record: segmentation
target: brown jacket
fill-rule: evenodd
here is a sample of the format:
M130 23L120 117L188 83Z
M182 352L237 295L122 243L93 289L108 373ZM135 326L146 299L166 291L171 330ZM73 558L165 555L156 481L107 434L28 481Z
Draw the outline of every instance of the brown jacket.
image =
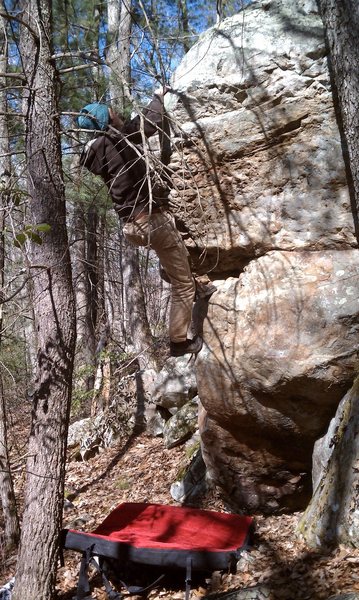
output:
M120 217L126 217L130 216L135 206L148 206L150 196L146 172L146 162L143 156L142 144L141 123L140 117L137 116L125 124L119 132L111 128L86 145L80 160L81 164L96 175L100 175L106 184L117 211ZM144 121L144 134L147 138L158 132L162 127L164 112L162 97L155 95L148 107L143 111ZM168 186L164 185L160 186L155 183L154 173L151 174L153 206L166 204L169 190Z

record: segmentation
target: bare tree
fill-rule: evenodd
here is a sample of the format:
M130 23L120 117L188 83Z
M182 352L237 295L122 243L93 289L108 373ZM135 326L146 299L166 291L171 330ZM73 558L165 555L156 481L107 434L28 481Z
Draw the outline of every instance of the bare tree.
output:
M126 244L122 250L121 257L125 297L125 307L128 325L128 329L134 350L138 356L138 360L141 368L152 368L157 369L157 362L152 349L152 336L146 310L145 299L140 272L138 250ZM123 0L119 3L109 0L108 5L109 40L107 57L111 72L109 83L110 95L114 105L119 112L124 113L126 106L130 101L129 93L131 72L130 67L131 15L131 0Z
M183 48L185 53L188 52L191 46L191 41L189 25L189 16L188 11L187 0L178 0L179 16L179 20L181 29L182 39Z
M0 364L0 495L4 518L5 528L5 543L8 550L17 545L19 538L19 525L14 490L10 467L7 438L7 419L2 371ZM3 318L3 293L5 281L5 233L6 215L10 190L10 183L11 167L9 137L6 117L7 109L6 80L2 78L0 82L0 348L2 340ZM0 23L2 42L0 50L0 72L6 73L8 64L7 55L6 24L1 16Z
M131 0L107 0L108 39L107 56L107 63L110 69L110 93L113 104L120 112L124 112L125 107L129 105L131 69L131 49L130 51L132 22L131 11Z
M22 3L21 59L26 79L24 98L26 105L26 147L28 186L33 228L42 239L40 244L36 236L30 243L30 269L33 280L33 301L38 337L37 370L32 402L32 418L28 454L25 498L20 547L13 600L51 600L54 596L62 513L67 434L71 394L71 386L75 340L74 302L67 237L63 175L61 165L61 157L56 89L57 81L52 57L51 36L51 0L27 0Z

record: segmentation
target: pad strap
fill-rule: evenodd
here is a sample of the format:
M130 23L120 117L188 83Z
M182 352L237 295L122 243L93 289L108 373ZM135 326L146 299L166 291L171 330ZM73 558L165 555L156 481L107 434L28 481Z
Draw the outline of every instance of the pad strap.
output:
M186 584L185 591L185 600L189 600L190 596L191 587L192 579L192 560L191 556L188 556L186 562L186 573L185 586Z

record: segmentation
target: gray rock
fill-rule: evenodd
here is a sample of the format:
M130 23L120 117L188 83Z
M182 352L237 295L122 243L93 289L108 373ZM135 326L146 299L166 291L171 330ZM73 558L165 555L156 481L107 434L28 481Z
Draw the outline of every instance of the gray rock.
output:
M314 456L314 463L320 463L320 467L316 473L317 479L312 498L299 524L298 529L309 546L322 549L329 548L341 544L351 547L359 548L359 503L358 499L359 479L359 377L357 377L352 387L343 398L331 423L328 432L320 444L315 446L314 455L319 453L319 457Z
M146 402L150 402L152 397L153 392L158 374L154 369L148 369L146 370L140 371L136 374L137 392L138 392L140 387L141 395Z
M69 427L68 446L73 452L71 457L80 460L88 460L97 454L101 448L109 448L131 423L134 424L134 417L129 416L125 423L116 410L111 408L107 411L100 411L95 418L88 418L74 423Z
M5 585L0 588L0 600L11 600L12 592L15 585L15 577L12 577Z
M204 33L182 61L173 77L174 94L164 97L174 121L176 151L172 155L174 187L171 193L172 207L181 226L194 265L199 273L211 270L211 276L223 280L209 302L203 330L205 344L196 361L198 391L201 401L200 422L203 456L210 479L222 488L234 506L268 512L303 509L311 495L310 468L314 442L324 434L341 398L353 382L358 349L358 249L341 145L333 104L323 27L314 0L257 0L240 13Z
M74 422L69 426L68 435L68 440L67 444L69 449L73 448L81 443L81 440L85 437L89 435L91 428L91 418L87 418L79 421Z
M151 403L147 405L145 412L146 426L146 430L148 434L154 437L162 436L166 422L166 421L160 413L155 404Z
M66 498L65 497L63 507L65 512L68 511L69 511L76 507L75 506L71 501Z
M298 508L308 500L311 490L309 473L311 468L313 445L326 429L344 393L351 386L358 359L359 321L359 250L350 250L318 252L273 252L251 263L239 278L229 278L221 285L216 282L218 290L209 305L204 331L205 346L197 358L196 365L199 396L206 412L199 421L203 447L203 457L212 478L225 489L237 506L270 511L282 508Z
M178 502L182 503L196 500L198 498L205 493L207 488L206 483L206 468L199 448L194 455L190 463L179 476L178 480L171 485L170 491L172 498Z
M274 249L284 250L301 249L313 250L354 246L356 242L340 139L334 111L322 24L312 0L296 2L274 0L270 2L257 1L240 13L207 31L191 49L174 73L173 86L177 93L165 99L176 123L178 153L174 153L172 163L176 174L172 196L173 210L189 238L188 246L198 271L222 273L226 271L239 271L246 261Z
M154 389L152 395L152 402L170 410L174 409L176 410L182 406L196 395L197 391L196 379L193 364L189 362L189 356L184 356L177 358L171 358L167 360L163 368L158 375L154 385Z
M191 437L198 427L198 396L188 402L177 411L166 423L163 429L164 440L166 448L171 448L181 444Z

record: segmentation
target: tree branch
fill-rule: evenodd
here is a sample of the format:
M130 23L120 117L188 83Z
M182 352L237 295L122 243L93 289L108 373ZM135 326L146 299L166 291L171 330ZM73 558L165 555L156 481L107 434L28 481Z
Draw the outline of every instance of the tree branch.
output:
M0 77L15 78L21 79L22 81L26 81L26 80L23 74L11 73L0 72Z
M63 58L66 58L79 57L91 60L94 62L97 62L101 60L98 56L95 51L84 52L82 51L76 52L70 51L72 52L60 52L52 55L51 58L55 60Z
M81 70L89 68L91 68L94 66L91 64L82 64L84 65L79 65L67 68L57 70L61 74L65 73L70 72ZM104 63L100 63L98 64L102 64Z
M38 34L28 23L18 16L12 15L7 12L0 11L0 16L9 21L15 21L19 23L21 25L27 28L28 30L34 38L35 40L39 40L39 36Z

